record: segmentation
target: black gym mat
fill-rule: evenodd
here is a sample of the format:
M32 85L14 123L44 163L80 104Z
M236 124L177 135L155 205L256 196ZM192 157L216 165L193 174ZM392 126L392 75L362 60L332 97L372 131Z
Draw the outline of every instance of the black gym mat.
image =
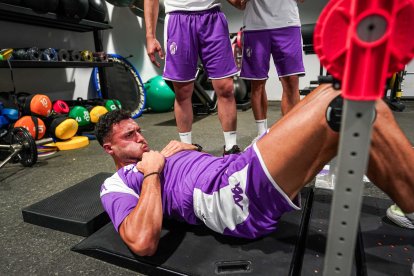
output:
M393 202L389 200L380 199L371 197L366 197L363 204L360 223L361 235L361 242L363 250L362 254L363 260L363 270L368 275L414 275L414 271L412 272L414 260L414 230L398 227L386 218L386 210Z
M192 226L176 222L168 221L164 222L158 249L156 255L151 257L140 257L133 254L123 242L111 223L101 229L72 248L71 250L142 273L150 275L221 275L225 274L238 275L244 274L259 275L297 275L300 270L302 253L300 244L304 241L299 237L304 236L302 225L306 225L306 215L305 208L312 194L312 189L304 189L302 196L303 209L285 214L281 219L278 230L266 237L254 241L238 239L224 236L213 232L203 226Z
M88 236L109 222L109 218L102 206L99 195L101 186L105 179L112 175L112 173L100 173L79 183L67 189L39 202L22 209L23 220L29 223L81 236Z
M312 201L309 221L306 239L306 247L303 259L302 268L302 275L322 275L323 271L328 229L329 225L329 219L331 207L332 195L332 191L328 190L315 188ZM356 267L354 263L352 275L356 275Z
M401 228L389 222L386 216L386 210L393 202L389 200L370 197L364 197L361 213L359 230L355 252L355 259L352 275L410 275L411 267L414 261L414 231L407 229ZM332 197L332 191L323 189L315 189L306 240L306 247L302 267L302 275L322 275L323 270Z

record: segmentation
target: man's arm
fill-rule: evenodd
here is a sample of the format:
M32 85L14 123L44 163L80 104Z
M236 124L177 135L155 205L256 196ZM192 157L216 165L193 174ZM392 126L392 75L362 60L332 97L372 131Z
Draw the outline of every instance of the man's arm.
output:
M144 0L144 16L146 28L146 35L147 53L152 63L158 67L160 67L160 63L157 60L155 56L157 52L159 56L162 60L164 58L164 54L162 48L160 44L156 38L156 29L158 17L159 9L159 0Z
M157 249L161 231L163 215L162 210L161 191L159 174L163 169L165 161L164 156L157 152L151 151L143 154L143 158L137 165L137 169L144 174L144 178L140 195L137 205L121 224L119 228L120 236L130 249L136 254L142 256L149 256L154 255Z
M195 145L184 143L174 140L173 140L169 142L169 143L160 153L166 158L171 156L181 151L186 150L198 150L199 148Z
M244 10L246 6L246 3L250 0L227 0L231 5L241 10Z

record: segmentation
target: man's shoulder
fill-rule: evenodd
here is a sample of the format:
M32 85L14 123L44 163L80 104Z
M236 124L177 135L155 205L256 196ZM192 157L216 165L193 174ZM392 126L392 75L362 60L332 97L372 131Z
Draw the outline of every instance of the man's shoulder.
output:
M135 173L133 174L137 173L136 176L138 179L140 174L133 163L124 167L120 169L115 173L111 176L106 179L102 185L100 195L101 197L109 193L126 193L131 194L135 196L137 196L137 195L133 189L129 187L128 183L128 174Z

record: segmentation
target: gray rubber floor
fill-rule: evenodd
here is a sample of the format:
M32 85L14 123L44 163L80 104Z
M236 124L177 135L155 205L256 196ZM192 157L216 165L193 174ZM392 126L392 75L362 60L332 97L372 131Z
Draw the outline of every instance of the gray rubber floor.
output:
M41 158L33 168L25 168L18 164L8 164L0 170L0 275L137 275L137 273L70 251L71 247L81 241L83 237L72 235L22 222L21 209L46 198L100 172L113 172L115 168L111 158L105 154L96 141L91 141L89 146L81 149L69 151L61 151L51 156ZM173 112L154 114L146 113L137 120L143 129L144 134L150 142L151 148L159 150L168 142L177 137ZM196 117L193 127L193 141L204 146L205 150L216 155L222 155L223 139L217 114ZM238 140L241 147L247 146L256 134L252 111L250 109L246 111L238 111ZM407 109L401 113L395 113L397 119L412 143L414 142L414 102L407 102ZM269 121L272 122L280 118L280 108L278 102L271 102L269 108ZM383 193L367 183L366 194L378 197L384 197Z

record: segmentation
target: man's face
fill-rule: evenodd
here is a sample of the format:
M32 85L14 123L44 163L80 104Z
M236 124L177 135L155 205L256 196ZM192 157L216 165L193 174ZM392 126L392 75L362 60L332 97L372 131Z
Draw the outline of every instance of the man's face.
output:
M111 155L113 156L115 160L123 165L131 164L135 163L141 159L144 152L148 152L149 148L148 144L144 137L142 136L140 128L135 121L131 119L127 119L120 122L112 126L112 135L104 145L104 149Z

